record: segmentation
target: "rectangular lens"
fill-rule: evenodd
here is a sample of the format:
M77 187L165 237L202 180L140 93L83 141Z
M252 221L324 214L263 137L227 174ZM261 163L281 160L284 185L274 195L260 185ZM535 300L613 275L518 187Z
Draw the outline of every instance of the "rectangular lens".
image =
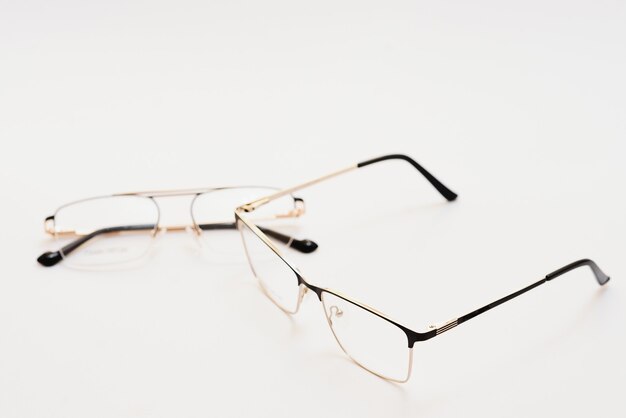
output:
M393 323L369 310L328 291L323 291L322 296L322 301L328 322L337 341L346 354L360 366L384 378L400 382L406 381L409 377L411 365L411 351L408 347L408 337L402 329Z
M67 264L79 267L91 267L113 265L131 262L139 259L149 251L159 220L159 211L155 202L150 198L138 196L110 196L84 200L61 207L54 216L54 225L55 237L63 246L61 253Z
M254 274L259 281L262 288L268 297L279 307L283 310L289 313L295 313L298 308L300 297L300 291L298 278L295 272L291 268L277 253L269 244L264 241L254 232L250 228L244 221L238 219L238 226L240 230L247 256L252 270Z

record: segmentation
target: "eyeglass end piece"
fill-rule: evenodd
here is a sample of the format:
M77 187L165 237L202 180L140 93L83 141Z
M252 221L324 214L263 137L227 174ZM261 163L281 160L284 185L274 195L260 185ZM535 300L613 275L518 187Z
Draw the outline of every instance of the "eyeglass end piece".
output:
M57 252L46 252L37 258L37 260L42 266L49 267L53 266L57 264L62 260L62 256L60 252L56 251Z

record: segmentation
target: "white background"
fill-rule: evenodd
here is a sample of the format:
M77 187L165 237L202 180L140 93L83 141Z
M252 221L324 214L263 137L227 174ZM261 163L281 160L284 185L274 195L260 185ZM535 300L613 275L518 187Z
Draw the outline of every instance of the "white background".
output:
M622 1L327 1L305 2L281 1L18 1L0 1L0 186L2 190L0 249L0 417L12 417L444 416L623 416L626 342L625 194L626 8ZM330 239L320 232L320 253L302 269L312 282L340 290L380 309L418 331L460 315L511 292L578 258L592 257L614 279L601 290L588 270L576 271L417 347L412 381L404 385L389 384L346 361L330 334L315 297L306 298L298 316L289 319L262 296L245 264L206 263L185 234L163 236L151 262L132 271L82 272L59 266L46 270L35 263L38 253L55 247L43 234L42 220L61 204L84 197L128 190L253 183L288 186L374 156L400 151L416 158L460 195L458 201L447 205L422 178L400 162L368 168L305 192L311 218L356 234Z

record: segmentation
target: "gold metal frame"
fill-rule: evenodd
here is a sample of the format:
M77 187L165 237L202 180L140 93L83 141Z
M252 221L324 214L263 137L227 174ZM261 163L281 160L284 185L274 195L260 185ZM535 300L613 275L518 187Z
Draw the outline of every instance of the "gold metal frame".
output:
M458 196L411 158L401 154L391 154L365 161L325 175L290 188L280 190L237 207L235 211L235 225L242 232L242 224L273 251L286 266L293 271L297 279L298 290L296 308L292 311L287 310L273 298L260 279L261 288L271 301L285 312L292 314L297 313L304 297L309 290L314 291L323 304L323 293L329 293L350 303L390 323L404 331L408 339L409 359L406 379L395 379L382 375L356 360L347 352L337 336L324 306L324 314L335 338L340 347L353 362L367 371L384 379L400 383L407 382L411 375L413 362L412 356L414 343L435 337L495 307L556 278L574 269L585 266L590 267L599 285L605 285L611 279L597 265L594 261L587 259L578 260L550 273L540 280L530 285L471 312L448 321L438 326L430 326L429 331L419 332L411 330L371 307L356 301L330 289L318 287L305 280L300 271L287 260L269 237L270 236L288 244L299 242L293 238L257 226L252 219L247 218L247 214L270 202L287 195L292 195L294 202L294 209L284 214L275 214L272 218L298 217L305 213L303 200L293 197L293 193L337 176L374 163L390 160L403 160L409 163L418 171L449 201L455 200ZM180 225L164 226L160 225L160 209L154 198L176 196L193 195L197 196L214 191L236 188L267 188L262 186L240 186L232 187L147 191L123 193L100 197L135 196L151 199L157 208L158 217L153 232L153 236L165 231L181 231L192 228L201 233L192 214L193 225ZM64 207L90 199L84 199L60 207L53 215L46 218L44 224L45 232L54 236L74 234L78 236L86 234L80 231L57 231L55 225L55 215ZM49 266L56 264L64 249L53 253L48 251L37 259L42 265ZM305 240L298 243L308 245L305 249L293 247L304 252L312 252L318 245L309 240ZM257 275L246 246L244 247L251 268ZM146 225L135 225L134 228L142 228Z
M248 189L261 189L266 193L271 190L279 190L278 188L266 186L245 185L242 186L208 187L202 188L158 190L128 192L97 196L70 202L58 207L52 215L45 218L44 223L44 232L55 238L74 236L78 238L87 236L95 231L73 230L69 229L59 230L55 221L58 213L67 207L92 200L120 197L133 197L149 199L155 206L156 212L155 227L149 230L153 239L164 232L176 232L191 231L197 236L201 235L202 231L197 220L194 215L193 208L197 198L206 194L225 190ZM194 196L190 203L191 219L191 224L185 225L161 225L161 208L155 199L181 196ZM294 202L293 209L285 213L272 214L259 220L294 218L302 216L305 212L305 205L303 199L293 198ZM62 258L66 257L61 249L59 252ZM122 231L126 233L139 231ZM294 240L292 236L288 244ZM122 264L127 264L126 260Z
M353 165L340 170L339 170L290 188L284 189L277 192L245 204L237 208L236 207L236 212L242 211L245 212L251 212L259 207L279 198L293 193L316 184L332 178L348 172L357 169L359 165Z
M256 273L244 239L243 240L244 248L251 270L259 282L262 291L274 305L287 314L296 314L299 310L301 303L309 288L319 289L318 295L328 324L335 339L342 350L350 360L360 367L373 374L386 380L398 383L404 383L409 380L412 372L412 360L413 346L408 347L409 357L407 374L405 379L397 379L389 377L369 368L352 357L341 343L332 326L326 313L321 294L325 292L331 294L359 307L403 329L408 329L402 326L385 314L367 305L357 301L329 288L320 288L311 284L305 280L300 271L289 261L285 258L275 244L254 223L242 216L245 213L253 211L259 207L281 197L351 170L358 167L354 166L348 169L341 170L286 190L258 200L241 206L234 211L238 227L241 231L240 223L242 223L278 256L294 273L299 278L298 289L298 298L295 310L291 311L285 308L273 298Z
M323 293L330 293L369 312L385 320L404 331L407 337L410 358L407 377L403 380L390 379L354 359L341 343L331 324L325 308L324 313L336 340L344 352L358 365L364 369L380 377L400 383L405 382L410 378L412 367L412 349L415 342L424 341L442 334L471 319L489 310L523 294L574 269L586 266L590 268L594 275L598 284L602 286L609 282L610 277L601 270L593 260L587 259L578 260L550 273L543 278L521 289L466 314L452 319L438 326L430 326L428 331L422 332L414 331L402 325L376 310L329 289L318 287L305 280L297 268L287 261L265 233L255 226L251 219L246 218L247 214L268 203L282 196L293 193L350 171L376 163L389 160L403 160L409 163L418 171L449 201L454 201L458 196L411 158L402 154L391 154L362 162L303 183L271 194L242 205L235 210L235 215L238 227L245 225L283 261L294 273L298 280L299 291L296 311L287 313L296 313L307 288L313 290L323 304ZM286 311L283 307L270 297L272 301L280 308ZM252 262L247 253L251 267Z
M411 375L412 369L412 357L413 347L408 347L408 355L409 353L407 374L404 379L398 379L387 376L369 368L354 358L344 346L337 334L331 322L330 318L326 313L326 307L323 295L326 293L331 294L374 314L379 317L392 323L397 323L379 311L365 304L356 301L336 291L324 287L320 300L322 303L325 317L333 335L336 341L342 350L350 360L360 367L373 374L383 379L398 383L404 383L408 381Z
M298 312L302 300L307 290L302 290L303 286L298 285L298 297L295 309L292 311L283 306L272 297L271 293L266 287L262 280L258 275L251 260L251 259L246 241L243 235L243 230L239 226L239 222L244 222L249 229L271 249L292 271L296 269L282 255L276 246L257 226L242 219L236 215L237 228L241 235L245 253L248 264L254 275L258 279L259 285L262 291L272 303L284 312L288 314L294 314Z

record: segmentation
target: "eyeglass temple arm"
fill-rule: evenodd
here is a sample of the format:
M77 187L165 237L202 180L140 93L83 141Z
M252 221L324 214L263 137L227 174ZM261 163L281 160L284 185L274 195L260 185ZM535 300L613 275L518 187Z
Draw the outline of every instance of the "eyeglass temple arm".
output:
M318 248L318 244L310 239L304 239L300 240L290 236L265 227L258 226L260 230L264 232L265 234L298 251L304 253L310 253L314 251ZM212 223L208 224L202 224L198 225L201 230L220 230L237 229L236 223Z
M103 228L82 236L66 245L57 251L44 253L36 259L40 264L46 267L50 267L55 265L62 261L64 255L68 255L90 240L101 235L113 233L135 231L150 231L155 229L155 225L145 224L143 225L136 225L122 226ZM316 250L318 246L314 241L307 239L299 240L292 237L264 227L259 227L263 232L277 240L302 253L310 253ZM203 230L223 230L236 229L236 223L212 223L210 224L201 224L197 226Z
M447 322L425 333L421 334L419 340L424 340L432 338L455 327L460 324L469 320L525 293L564 274L581 267L588 266L592 271L599 285L604 285L611 279L598 266L595 262L589 259L582 259L567 265L547 275L542 279L518 291L506 296L480 308L460 317Z
M421 173L448 201L452 201L457 198L457 194L453 192L431 174L413 159L407 155L401 154L391 154L364 161L356 164L325 175L295 186L282 190L243 205L236 209L236 212L242 212L249 213L266 204L276 199L330 179L353 170L384 161L391 160L403 160L409 163Z
M68 255L90 240L98 236L111 233L134 231L149 231L155 228L154 224L146 224L142 225L134 225L110 227L99 229L80 237L64 246L60 250L45 252L36 259L40 264L46 267L50 267L55 265L62 261L63 257L61 254Z
M423 175L437 190L441 195L449 201L453 201L459 196L452 191L436 178L416 161L407 155L401 154L390 154L365 161L357 164L358 169L376 163L389 160L403 160L409 163Z

